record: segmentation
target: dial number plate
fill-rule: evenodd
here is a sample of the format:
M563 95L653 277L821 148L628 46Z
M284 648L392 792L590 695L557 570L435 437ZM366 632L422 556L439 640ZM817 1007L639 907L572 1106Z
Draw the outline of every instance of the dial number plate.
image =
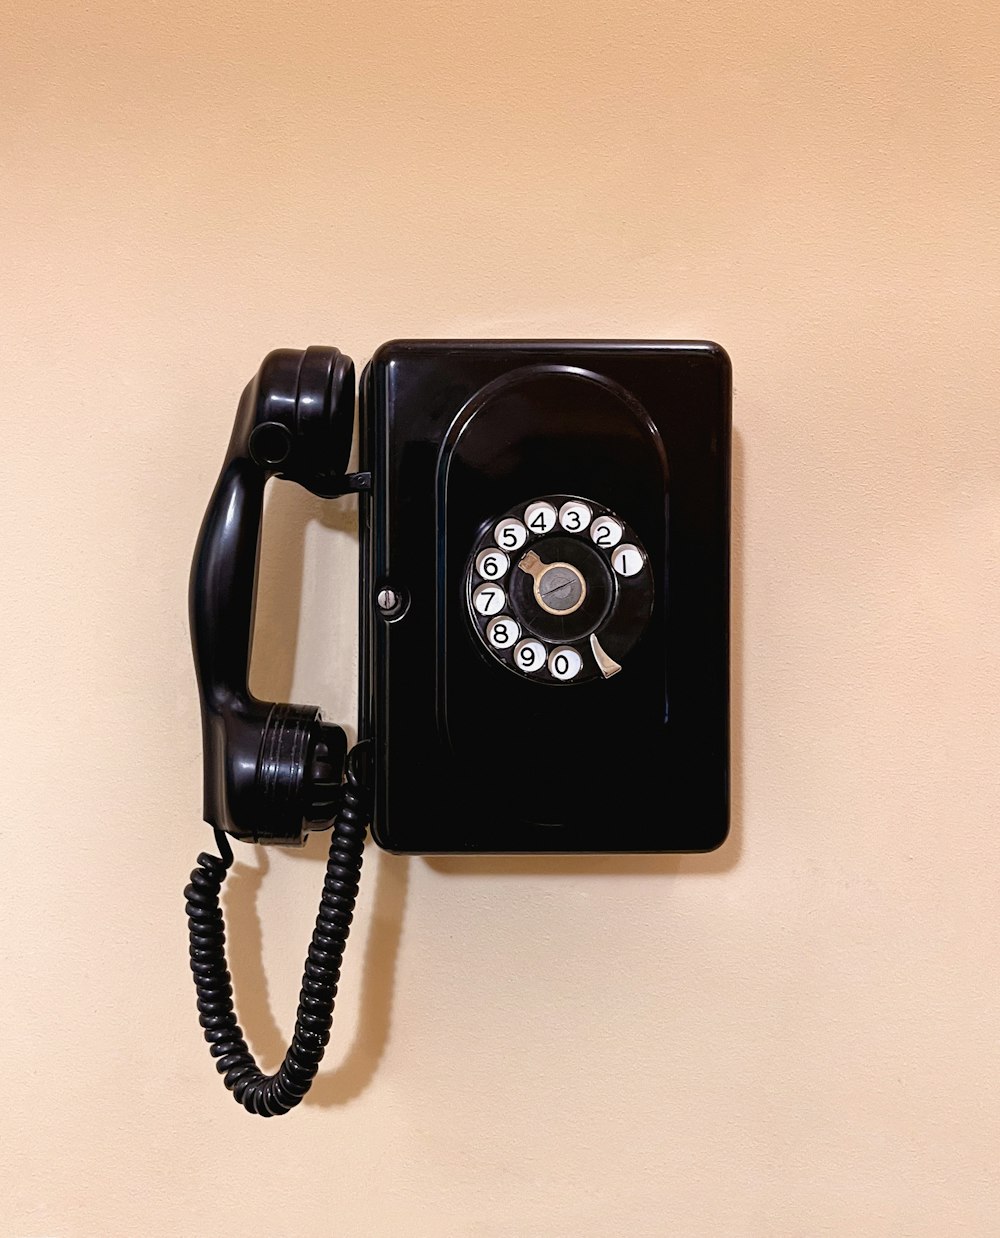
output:
M465 574L466 610L484 656L529 682L562 686L609 680L627 667L627 655L644 633L653 607L655 584L650 560L638 535L621 516L591 498L568 495L542 495L525 502L490 520L472 549Z

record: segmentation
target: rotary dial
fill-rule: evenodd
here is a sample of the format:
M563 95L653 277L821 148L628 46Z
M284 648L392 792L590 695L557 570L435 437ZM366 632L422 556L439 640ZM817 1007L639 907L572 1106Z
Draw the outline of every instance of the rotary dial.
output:
M610 678L622 671L623 660L642 634L653 608L654 582L648 556L636 534L617 514L590 499L551 494L513 508L488 525L470 554L465 584L470 619L486 650L511 670L537 682L555 684Z

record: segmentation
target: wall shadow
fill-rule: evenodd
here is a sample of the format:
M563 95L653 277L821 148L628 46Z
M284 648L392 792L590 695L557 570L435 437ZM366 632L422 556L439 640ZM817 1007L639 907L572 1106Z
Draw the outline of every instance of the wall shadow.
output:
M303 582L306 529L314 523L331 532L346 533L358 542L358 499L353 495L333 502L315 497L298 485L272 479L266 491L250 679L251 690L262 699L289 702L292 698L294 673L299 633L299 619ZM356 742L356 726L342 722L350 743Z

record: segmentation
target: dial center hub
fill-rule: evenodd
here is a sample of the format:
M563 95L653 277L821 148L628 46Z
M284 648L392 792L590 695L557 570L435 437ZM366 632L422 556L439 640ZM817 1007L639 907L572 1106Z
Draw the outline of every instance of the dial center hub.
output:
M536 582L534 592L536 599L543 608L551 612L565 614L573 613L583 602L585 591L584 581L577 569L567 564L556 564L547 568Z
M564 616L574 613L583 603L587 594L586 581L577 567L564 561L544 563L535 551L528 551L518 563L518 568L526 574L532 577L534 598L538 605L549 614Z

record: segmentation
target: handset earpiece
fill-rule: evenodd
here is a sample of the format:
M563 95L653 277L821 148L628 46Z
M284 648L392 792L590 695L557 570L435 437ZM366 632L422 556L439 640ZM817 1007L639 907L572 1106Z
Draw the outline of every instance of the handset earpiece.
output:
M333 497L344 492L342 480L348 466L353 434L355 402L355 369L352 360L334 347L310 347L303 351L279 350L267 355L250 387L256 388L256 405L247 440L249 455L259 467L300 484L319 497Z
M262 701L251 695L248 682L257 581L264 488L271 475L294 481L323 498L343 493L353 431L355 374L352 360L333 347L314 347L303 350L278 350L268 355L241 397L228 451L199 535L191 575L190 618L203 724L205 821L236 838L253 841L301 844L307 831L329 823L337 809L347 742L342 728L324 722L318 708Z

